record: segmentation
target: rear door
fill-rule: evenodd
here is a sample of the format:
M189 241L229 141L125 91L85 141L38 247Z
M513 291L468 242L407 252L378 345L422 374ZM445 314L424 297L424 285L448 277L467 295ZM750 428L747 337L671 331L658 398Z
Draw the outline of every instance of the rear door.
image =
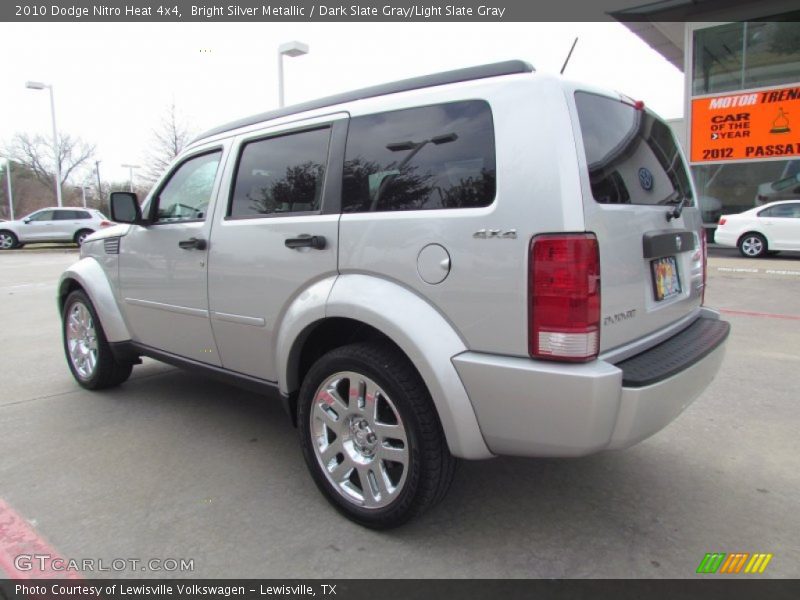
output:
M689 317L701 304L703 281L701 239L701 218L686 165L674 136L667 125L646 109L630 100L578 90L571 94L579 134L577 142L582 181L585 227L597 235L600 249L602 294L601 309L601 352L630 342Z
M209 256L209 304L212 326L224 368L270 381L277 381L274 351L280 320L289 305L313 283L337 274L338 225L343 150L347 129L347 114L343 113L270 128L238 137L221 194Z

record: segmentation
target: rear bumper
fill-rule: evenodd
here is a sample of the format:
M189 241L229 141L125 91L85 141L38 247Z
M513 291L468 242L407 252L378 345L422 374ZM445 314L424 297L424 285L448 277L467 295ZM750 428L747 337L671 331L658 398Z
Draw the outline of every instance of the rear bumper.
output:
M736 233L728 229L718 227L714 234L714 243L722 246L733 247L737 247L738 240Z
M597 360L587 364L574 365L467 352L453 358L453 362L465 386L476 413L481 431L490 450L495 454L525 456L579 456L607 449L625 448L651 436L671 422L702 393L718 372L723 358L729 326L712 311L705 309L697 320L680 332L650 349L617 364Z

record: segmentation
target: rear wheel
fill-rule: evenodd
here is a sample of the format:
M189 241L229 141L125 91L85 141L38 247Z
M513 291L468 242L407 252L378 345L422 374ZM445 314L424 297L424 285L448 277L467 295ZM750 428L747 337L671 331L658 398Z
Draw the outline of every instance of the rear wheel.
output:
M116 386L127 380L131 373L133 364L129 363L121 363L116 361L91 301L83 290L76 290L69 295L65 303L62 317L63 341L68 365L76 381L82 386L88 389L102 389Z
M301 388L298 404L298 421L305 460L317 485L332 505L350 519L364 526L379 529L395 527L431 507L443 497L451 483L456 461L450 454L430 396L420 376L402 353L386 343L359 343L335 349L319 359L308 372Z
M746 257L755 258L766 256L768 249L766 239L760 234L751 232L744 235L740 238L738 245L741 254Z
M4 230L0 232L0 250L7 250L12 249L18 247L19 244L17 236L11 231Z
M74 237L74 242L79 246L81 246L86 238L94 232L91 230L85 229L77 232Z

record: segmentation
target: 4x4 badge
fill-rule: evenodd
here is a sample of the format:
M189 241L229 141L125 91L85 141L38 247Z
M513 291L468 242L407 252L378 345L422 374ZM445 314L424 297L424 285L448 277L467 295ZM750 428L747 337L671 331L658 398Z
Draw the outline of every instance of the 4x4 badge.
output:
M516 229L510 229L505 231L498 229L480 229L473 234L473 238L484 239L494 238L503 239L517 239L517 234Z

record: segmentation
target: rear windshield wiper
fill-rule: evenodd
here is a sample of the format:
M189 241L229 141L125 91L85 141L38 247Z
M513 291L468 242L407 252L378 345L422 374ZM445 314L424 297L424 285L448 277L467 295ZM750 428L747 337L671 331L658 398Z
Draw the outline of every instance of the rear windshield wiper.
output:
M684 205L684 196L680 191L676 190L662 201L662 204L673 204L677 205L666 213L666 218L667 222L681 217L682 212Z

